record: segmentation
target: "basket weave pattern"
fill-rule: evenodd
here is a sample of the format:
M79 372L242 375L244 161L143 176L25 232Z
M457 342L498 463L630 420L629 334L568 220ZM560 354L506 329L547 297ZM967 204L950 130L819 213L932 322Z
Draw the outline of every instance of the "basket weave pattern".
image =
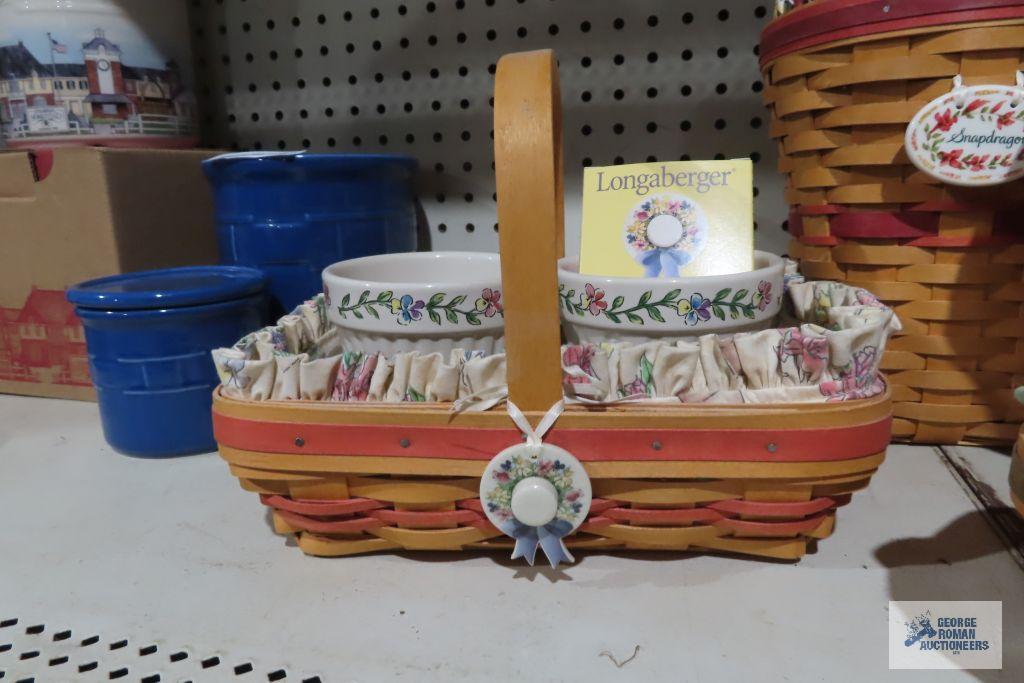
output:
M564 541L574 548L714 551L793 560L832 531L835 509L866 485L884 459L891 429L890 392L857 399L857 378L851 377L835 400L823 402L718 404L641 402L602 406L568 404L543 439L570 452L584 465L595 496L586 522ZM247 401L216 391L212 418L220 451L244 489L260 494L279 533L294 534L302 551L316 555L345 555L385 550L446 550L508 548L513 543L488 521L479 501L481 479L494 456L522 443L522 432L502 406L483 411L453 410L453 404L408 402L401 405L295 400ZM532 424L540 424L564 395L556 264L564 250L560 104L555 57L549 50L505 55L498 63L495 84L495 153L498 184L508 395Z
M874 468L841 476L756 482L749 480L594 480L594 495L589 517L578 533L565 540L573 548L648 550L694 550L728 552L791 560L803 557L809 545L832 534L836 508L849 502L852 493L868 486ZM513 543L485 519L478 496L479 478L411 478L329 474L320 479L306 475L289 479L284 472L251 471L239 473L243 488L261 493L261 501L272 510L275 532L296 535L300 549L312 555L339 556L387 550L456 550L512 547Z
M1024 250L1017 217L1024 194L1024 182L984 189L948 187L915 169L902 149L906 126L922 106L950 90L953 77L960 73L966 85L1013 84L1024 57L1024 18L1018 19L913 29L846 40L782 56L765 65L766 99L773 112L772 136L779 140L780 170L789 176L787 199L791 206L792 255L808 278L838 280L869 289L897 311L904 325L904 335L891 340L883 362L893 386L895 438L925 443L1012 443L1024 411L1011 397L1024 372L1024 357L1021 353Z

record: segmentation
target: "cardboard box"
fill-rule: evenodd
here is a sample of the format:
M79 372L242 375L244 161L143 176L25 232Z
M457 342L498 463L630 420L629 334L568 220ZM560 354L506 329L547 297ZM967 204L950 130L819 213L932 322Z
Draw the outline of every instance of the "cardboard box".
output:
M82 148L0 152L0 340L0 392L79 399L93 399L83 330L64 294L67 287L85 279L125 272L182 265L218 262L212 200L199 163L213 151Z

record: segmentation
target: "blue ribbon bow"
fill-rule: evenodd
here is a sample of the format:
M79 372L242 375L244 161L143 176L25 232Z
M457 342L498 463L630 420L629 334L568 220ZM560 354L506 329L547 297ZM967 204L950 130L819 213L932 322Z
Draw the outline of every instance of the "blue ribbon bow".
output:
M500 528L505 534L514 538L516 542L510 559L516 559L522 557L533 567L536 551L539 546L549 561L552 568L556 568L562 561L574 563L574 559L565 545L563 539L573 528L572 524L564 520L556 519L541 527L529 526L513 519Z
M673 278L679 278L679 270L688 260L685 254L677 249L669 248L656 248L641 255L640 262L645 270L645 277L656 277L663 276Z

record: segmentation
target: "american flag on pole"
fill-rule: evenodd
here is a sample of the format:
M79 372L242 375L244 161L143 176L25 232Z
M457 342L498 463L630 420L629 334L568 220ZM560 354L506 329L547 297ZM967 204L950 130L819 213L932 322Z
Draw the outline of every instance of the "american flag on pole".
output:
M61 54L66 54L68 50L67 46L61 43L55 39L50 36L51 45L51 49L55 52Z

